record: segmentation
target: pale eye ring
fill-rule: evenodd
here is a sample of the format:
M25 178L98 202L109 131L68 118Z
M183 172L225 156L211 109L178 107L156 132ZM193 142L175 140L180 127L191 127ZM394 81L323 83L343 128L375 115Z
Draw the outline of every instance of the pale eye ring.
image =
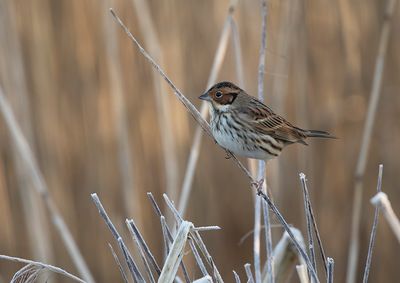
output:
M223 94L222 93L221 91L217 91L215 94L216 99L217 98L221 98Z

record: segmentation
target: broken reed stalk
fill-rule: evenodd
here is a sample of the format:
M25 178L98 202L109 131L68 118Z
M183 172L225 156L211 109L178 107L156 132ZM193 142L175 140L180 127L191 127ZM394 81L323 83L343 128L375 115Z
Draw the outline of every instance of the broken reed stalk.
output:
M307 267L303 264L296 266L296 270L300 281L300 283L309 283L309 279L307 271Z
M306 210L306 212L310 217L311 222L313 226L314 232L316 237L322 260L324 264L324 269L326 274L327 272L327 259L318 228L313 210L310 199L306 182L306 177L304 173L300 173L300 178L302 186L304 198L305 198L307 205L308 213Z
M175 277L179 267L179 264L182 260L184 253L184 249L190 230L194 225L190 222L186 221L182 221L179 226L174 240L164 264L158 282L172 283Z
M263 201L262 203L263 215L265 231L266 251L267 261L267 277L270 283L275 281L275 271L273 267L274 263L274 255L272 243L272 235L271 231L270 214L269 209L267 203Z
M131 234L135 239L134 239L137 244L138 248L143 250L146 256L150 262L157 274L160 275L161 271L161 270L155 258L151 252L146 242L140 232L137 226L133 220L133 219L128 220L127 218L126 223Z
M147 195L150 201L155 212L160 219L160 223L162 228L163 234L163 238L165 246L165 250L168 255L169 251L169 243L173 243L173 239L172 234L166 222L165 218L155 200L153 195L149 192ZM183 259L180 264L183 273L185 278L186 282L189 283L190 281L185 264L184 265ZM200 266L201 263L197 262L198 265Z
M125 259L131 274L132 278L137 282L145 282L144 278L141 273L139 269L122 238L115 227L104 208L101 202L96 193L91 194L92 199L97 208L100 215L103 219L117 242Z
M333 283L333 281L334 275L333 277L334 271L334 260L332 258L328 257L327 260L327 283Z
M66 249L79 273L86 282L94 282L94 279L70 231L56 205L49 191L43 176L39 169L37 162L27 141L23 134L5 95L4 95L1 85L0 87L0 111L3 115L6 124L17 149L21 159L25 167L24 170L29 177L33 187L42 199L49 213L48 214L53 224L61 238Z
M240 277L239 276L234 269L233 272L235 280L236 283L241 283Z
M88 283L85 281L58 267L40 262L10 256L4 255L0 255L0 259L6 260L14 262L23 263L29 265L37 266L37 267L45 269L62 275L78 282L84 283Z
M292 272L297 262L303 263L304 261L299 254L293 244L287 232L284 232L281 238L275 246L273 251L274 259L274 278L276 282L287 282L290 278ZM291 229L293 234L302 247L306 247L305 246L304 240L300 230L292 227ZM262 283L270 283L267 274L267 265L265 262L264 268L263 279ZM306 273L307 275L307 268Z
M149 250L146 250L147 245L142 245L143 238L141 238L140 233L134 223L132 219L130 220L126 219L126 224L134 242L138 248L140 256L143 262L148 278L151 283L155 283L155 280L149 264L148 257L154 259L153 255L149 257L149 253L151 254ZM156 263L153 267L154 269L158 267ZM160 273L158 273L158 276L160 276Z
M260 283L262 281L261 274L260 250L261 226L261 212L263 212L266 232L265 231L266 241L267 275L270 283L274 283L274 278L272 264L272 245L269 214L267 209L262 209L262 199L256 196L255 195L254 216L254 241L253 245L254 255L254 259L255 279L256 283ZM262 20L261 27L261 35L259 55L258 76L258 99L263 102L264 100L264 81L266 49L267 39L267 4L266 0L260 0L261 8L261 16ZM262 187L262 190L267 194L266 169L266 162L261 159L258 163L257 180L264 180Z
M161 68L152 58L140 44L121 20L115 13L111 8L110 12L117 22L120 25L127 35L136 46L142 54L149 62L159 73L162 76L172 89L177 98L181 101L189 112L193 117L201 126L212 139L213 137L210 128L208 124L202 117L198 111L194 106L179 90L167 76ZM311 263L307 255L296 240L293 234L290 230L289 226L284 218L277 208L266 194L261 191L258 184L247 169L237 158L234 154L228 151L230 158L243 172L247 176L251 183L253 188L258 189L257 194L261 196L268 204L269 206L283 226L288 233L296 248L305 261L309 269L311 269L311 274L316 280L316 282L319 282Z
M312 230L311 225L312 219L311 221L310 208L310 203L309 201L307 187L306 182L306 178L304 173L300 173L300 179L302 187L304 201L304 205L306 222L307 230L308 242L309 256L314 268L317 272L315 255L314 248L314 243Z
M193 255L195 258L196 262L199 267L201 271L204 276L208 275L208 272L199 253L198 252L196 247L192 239L190 239L189 242L190 246L192 250Z
M194 281L192 282L195 283L213 283L212 278L212 277L208 275L206 276L205 276L201 278Z
M372 255L375 242L376 234L378 225L379 213L380 210L378 206L376 207L375 208L374 219L371 232L369 245L367 258L365 266L363 279L363 283L367 283L368 282L368 278L371 265ZM381 192L382 182L383 169L383 165L381 163L379 166L378 180L377 183L377 193Z
M247 263L243 266L245 267L245 271L247 276L247 283L255 283L251 268L251 264Z
M111 252L118 267L124 283L128 283L128 281L124 268L123 268L121 263L111 244L109 242L108 246L109 245Z
M296 249L300 255L304 260L310 272L311 276L315 281L315 282L319 282L316 272L309 258L304 250L300 245L293 234L288 224L281 214L277 208L272 202L270 198L263 192L259 189L256 193L260 196L267 202L269 206L276 216L278 220L283 226L291 239Z
M34 152L35 146L34 131L33 127L34 123L31 113L31 99L27 84L27 79L23 56L22 45L22 39L19 35L17 29L17 10L15 1L6 1L2 3L0 10L0 42L6 43L2 45L4 54L0 63L0 69L6 70L8 79L3 77L4 89L14 93L8 97L13 108L16 118L20 125L22 132L26 138ZM28 188L29 184L29 177L24 171L23 159L19 157L18 150L15 143L11 143L12 151L15 162L14 166L17 178L16 179L17 183L16 188L21 196L22 213L25 219L29 219L29 221L25 221L27 236L27 241L29 241L29 248L32 252L32 256L37 260L48 262L53 262L54 256L53 241L46 216L46 211L41 202L40 198L35 191Z
M195 172L199 156L203 133L201 127L197 126L195 132L188 160L179 200L178 209L183 217L185 214L187 205L192 186L193 179ZM233 20L232 16L238 0L232 0L229 7L228 12L220 37L214 57L211 69L207 83L206 90L211 87L215 83L225 57L231 28L231 23ZM203 101L202 103L200 112L203 119L207 118L209 112L207 102Z
M118 42L117 40L116 27L110 24L110 20L107 16L106 9L110 1L106 0L102 0L102 13L101 11L104 35L104 43L106 54L106 60L109 79L110 98L112 106L114 124L117 146L118 171L120 175L122 194L124 195L123 200L124 209L128 215L132 215L139 220L140 216L140 204L132 206L130 200L138 198L133 175L134 169L130 144L127 120L126 100L124 94L125 93L121 65Z
M368 108L362 136L361 145L355 173L355 180L353 206L350 244L348 260L346 283L351 283L355 282L359 255L359 237L362 205L363 183L363 179L368 158L368 155L377 108L381 91L382 81L386 55L391 27L391 20L397 0L387 0L385 8L381 33L379 42L378 53L376 59L374 74Z
M376 206L380 208L388 223L396 237L400 244L400 222L398 218L394 212L388 197L385 193L381 192L379 192L371 199L371 203Z
M223 282L223 281L219 272L214 263L213 259L210 254L207 248L198 231L197 231L193 229L189 232L191 237L199 248L206 260L209 265L213 270L213 275L216 282ZM179 224L184 220L180 214L166 194L163 194L164 199L168 207L169 207L175 218L177 223Z

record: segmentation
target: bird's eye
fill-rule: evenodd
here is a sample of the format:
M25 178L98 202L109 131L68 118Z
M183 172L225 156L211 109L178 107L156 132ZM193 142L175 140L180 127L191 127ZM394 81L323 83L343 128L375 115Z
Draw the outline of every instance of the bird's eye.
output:
M217 91L215 94L216 99L217 98L221 98L223 94L222 93L221 91Z

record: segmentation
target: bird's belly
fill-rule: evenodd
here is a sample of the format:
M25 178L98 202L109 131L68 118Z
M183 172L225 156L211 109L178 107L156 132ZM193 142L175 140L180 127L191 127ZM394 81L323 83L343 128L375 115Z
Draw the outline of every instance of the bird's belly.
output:
M248 141L247 142L241 137L235 134L230 133L230 135L223 130L215 130L214 128L213 133L214 137L218 144L224 148L240 156L256 159L265 160L271 159L276 157L278 155L272 155L267 152L259 147Z

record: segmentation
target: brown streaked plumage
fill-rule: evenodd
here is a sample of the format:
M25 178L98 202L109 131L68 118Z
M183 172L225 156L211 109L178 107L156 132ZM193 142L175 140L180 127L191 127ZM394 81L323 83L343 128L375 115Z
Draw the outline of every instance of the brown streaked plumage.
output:
M278 156L284 147L290 144L297 143L307 144L305 140L310 137L335 138L327 132L323 131L301 129L293 125L280 116L276 114L267 106L255 98L249 95L243 90L231 82L221 82L216 84L198 98L209 101L211 115L210 124L214 137L221 146L239 155L251 158L267 160Z

